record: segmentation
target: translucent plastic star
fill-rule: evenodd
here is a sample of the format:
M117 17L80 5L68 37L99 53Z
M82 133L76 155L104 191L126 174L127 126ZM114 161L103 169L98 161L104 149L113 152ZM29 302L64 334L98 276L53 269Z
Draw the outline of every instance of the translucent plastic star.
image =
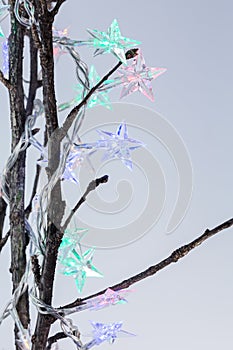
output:
M9 72L9 51L8 40L7 40L2 43L2 48L3 64L3 71L4 75L8 74Z
M98 141L99 148L105 148L107 149L104 155L103 160L108 160L116 158L120 159L131 171L132 169L132 162L130 152L143 146L143 143L135 139L129 138L127 128L125 121L118 126L116 133L113 133L101 130L97 130L102 139Z
M2 1L0 0L0 19L2 19L6 14L10 6L8 5L4 5ZM4 37L4 34L1 28L1 25L0 27L0 37Z
M59 248L59 260L61 260L65 258L80 242L83 237L85 236L88 231L88 229L80 228L76 228L72 229L66 229L63 236L62 241Z
M108 87L113 87L118 85L123 84L123 88L121 94L121 98L126 96L136 91L139 91L147 97L152 101L154 101L154 97L152 88L152 84L151 82L167 70L164 68L151 68L146 66L144 58L139 50L138 55L133 59L132 65L124 67L118 71L119 73L119 77L115 78L115 84L114 82Z
M97 297L90 300L89 301L90 310L98 310L109 306L112 305L127 303L127 301L124 297L124 296L128 291L124 289L123 290L115 291L111 290L113 289L108 288L105 292L105 293Z
M123 323L121 322L117 322L109 324L105 324L97 322L91 321L90 322L94 329L93 332L93 336L95 343L95 345L98 345L105 341L110 341L108 342L113 343L119 335L119 333L130 336L136 336L133 334L128 332L121 329Z
M90 108L94 107L98 105L101 105L109 109L111 109L111 104L108 93L107 91L99 91L97 90L91 97L88 101L87 103L87 107ZM59 105L58 110L61 111L74 105L79 103L83 98L83 87L81 84L77 84L75 88L77 94L75 98L69 102L64 103ZM88 77L89 79L90 88L94 87L100 80L100 78L96 71L95 67L92 65L90 69Z
M125 50L136 46L140 44L140 42L122 36L120 30L118 23L115 18L112 23L106 32L95 30L87 30L93 38L90 42L96 49L94 54L96 55L104 53L112 53L122 62L126 64Z
M74 172L75 168L77 168L82 162L84 158L84 156L83 152L73 147L71 149L66 161L66 164L65 169L62 176L61 177L62 180L69 180L77 185L79 182ZM41 145L37 145L33 145L38 148L41 152L41 156L42 158L37 162L40 166L45 167L47 167L48 163L48 157L47 150Z
M64 172L62 176L62 179L67 180L69 180L77 184L79 183L78 178L77 180L74 170L83 162L84 156L82 152L83 151L78 151L73 148L72 147L66 161L66 164Z
M67 53L67 52L64 46L59 44L60 43L54 43L53 46L53 53L56 60L57 62L61 56L62 55ZM66 28L62 30L57 30L54 26L53 28L53 35L54 37L58 37L62 38L67 37L68 33L68 28Z
M64 266L63 267L62 273L65 275L74 277L77 289L81 293L85 283L87 277L103 277L102 273L98 271L92 263L93 258L94 250L93 248L89 248L83 255L82 253L78 253L74 248L72 251L72 257L68 257L61 260L60 259L60 263Z

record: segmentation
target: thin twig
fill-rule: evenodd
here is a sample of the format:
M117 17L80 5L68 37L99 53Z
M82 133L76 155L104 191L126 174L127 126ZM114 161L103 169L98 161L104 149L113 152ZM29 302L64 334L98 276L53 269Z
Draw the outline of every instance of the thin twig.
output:
M34 256L31 256L32 269L32 273L33 272L36 285L39 286L40 284L41 275L40 271L41 269L39 264L38 257L36 255L32 255Z
M37 164L36 169L36 173L35 177L32 191L30 200L28 205L26 209L25 210L25 215L28 219L28 217L31 212L32 208L32 202L35 195L36 195L37 189L38 184L40 175L41 169L40 165Z
M56 16L61 6L66 0L58 0L56 4L51 12L51 14L54 18Z
M177 249L168 257L157 264L152 266L145 270L121 282L110 287L107 287L115 291L127 288L132 285L142 280L155 274L169 265L176 262L188 254L192 250L200 245L205 241L211 237L224 230L232 226L233 226L233 217L225 222L216 227L211 230L207 229L203 234L191 242ZM61 309L67 308L71 308L81 304L87 300L100 295L104 294L107 288L94 294L88 296L82 299L79 298L70 304L61 307Z
M7 89L9 90L11 89L11 85L8 79L5 78L3 73L0 69L0 80Z
M50 350L52 346L52 344L56 342L61 339L64 339L68 336L63 332L60 332L56 333L53 337L52 335L49 339L48 337L48 344L46 348L46 350Z
M38 50L33 37L32 33L31 32L29 36L30 44L30 77L29 90L27 102L26 111L26 116L31 115L32 113L34 101L36 96L36 92L39 86L38 85L38 72L37 74L38 68Z
M63 125L60 129L60 141L64 138L72 124L75 118L82 107L87 103L89 99L101 86L106 80L108 80L111 75L123 64L120 60L94 87L93 86L90 90L80 103L72 109L66 118L66 119ZM129 50L128 50L125 55L127 60L130 59L135 58L133 57L137 56L138 50L137 48Z
M83 195L72 210L61 230L62 230L63 233L68 226L72 218L75 213L79 208L86 200L87 195L92 191L94 190L101 184L108 182L108 175L105 175L101 177L91 181L88 186L84 194Z
M2 249L7 242L7 241L10 236L10 231L8 231L4 237L0 240L0 253Z
M0 240L2 239L2 235L4 224L6 213L7 208L7 204L3 197L2 198L1 188L0 191Z

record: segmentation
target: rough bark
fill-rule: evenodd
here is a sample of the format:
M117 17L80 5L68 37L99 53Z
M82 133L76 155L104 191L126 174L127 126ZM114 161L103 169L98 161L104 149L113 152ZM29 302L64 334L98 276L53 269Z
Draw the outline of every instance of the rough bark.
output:
M8 173L10 186L9 188L10 200L10 224L11 246L11 270L12 274L13 290L17 287L25 271L26 263L26 256L25 252L27 243L25 232L24 215L25 172L25 152L21 152L9 174ZM11 87L9 90L11 129L12 140L11 141L11 149L14 149L18 142L24 129L25 119L24 97L23 80L22 82L23 72L23 54L25 29L18 23L11 10L11 33L9 39L9 82ZM29 321L28 292L25 292L21 297L17 306L19 317L24 327L27 328ZM15 0L11 0L11 7L13 10Z

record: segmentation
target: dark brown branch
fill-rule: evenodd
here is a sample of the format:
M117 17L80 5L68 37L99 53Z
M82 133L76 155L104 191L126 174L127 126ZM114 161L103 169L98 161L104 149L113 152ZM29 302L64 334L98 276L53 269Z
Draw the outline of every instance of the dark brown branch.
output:
M32 273L33 272L36 285L39 286L41 277L40 271L40 267L39 263L38 258L36 255L32 255L34 256L31 256L32 269Z
M120 60L94 87L92 87L88 93L80 103L71 110L66 119L63 125L60 129L61 134L60 135L60 141L64 138L72 124L75 118L82 107L87 103L89 99L102 85L106 80L108 80L111 75L123 64ZM137 48L129 50L128 50L125 55L127 60L133 58L138 55L137 54L138 50Z
M8 231L4 237L0 240L0 253L2 249L7 242L9 237L10 237L10 231Z
M26 116L30 115L32 114L34 101L38 87L38 50L35 43L31 32L29 36L30 44L30 79L29 92L27 101L26 112Z
M145 270L115 285L108 287L115 291L127 288L136 283L148 277L155 275L159 271L163 269L171 264L176 262L185 256L192 250L200 245L205 241L220 232L224 230L233 226L233 217L225 222L216 227L211 230L207 229L203 234L191 242L177 249L168 257L157 264L152 266ZM71 308L77 306L81 304L87 300L92 298L104 294L107 288L103 290L82 299L79 298L72 303L61 307L61 309L66 308Z
M10 90L11 89L11 85L8 79L5 78L3 73L0 69L0 80L4 85L6 88Z
M36 46L38 50L41 50L42 48L42 44L38 34L36 25L34 24L32 24L31 29L32 37Z
M41 168L37 163L36 169L36 173L33 185L33 187L30 200L28 205L26 209L25 210L25 215L28 219L28 217L31 212L32 208L32 202L35 195L36 195L37 189L38 184L40 175Z
M46 350L50 350L52 346L52 344L58 341L59 340L64 339L68 336L63 332L59 332L57 333L53 336L51 336L48 340L48 344L46 348Z
M72 210L63 227L62 228L63 233L68 226L72 218L75 213L79 208L86 200L86 198L91 191L93 191L101 184L108 182L109 177L107 176L109 175L105 175L101 177L91 181L88 186L84 194L83 195Z
M92 88L80 103L71 110L66 119L63 125L60 129L61 133L61 139L63 139L67 133L73 122L78 113L83 106L87 103L89 99L102 84L122 65L122 62L119 61L100 81Z
M2 196L1 189L0 191L0 241L2 238L2 236L4 224L6 213L7 208L7 204Z
M51 14L54 18L56 16L61 6L66 0L58 0L56 3L56 4L51 12Z

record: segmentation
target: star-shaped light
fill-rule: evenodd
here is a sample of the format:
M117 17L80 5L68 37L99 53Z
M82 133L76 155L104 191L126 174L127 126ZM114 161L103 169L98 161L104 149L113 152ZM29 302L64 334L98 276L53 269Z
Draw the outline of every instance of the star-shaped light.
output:
M143 55L139 49L138 55L133 59L132 65L124 67L118 71L119 75L115 82L115 86L123 83L123 88L121 94L121 98L134 92L139 91L147 97L152 101L154 101L152 86L151 82L167 70L164 68L150 68L145 65L145 61Z
M89 300L88 302L90 310L98 310L107 307L111 305L122 304L127 303L127 301L124 297L124 296L128 291L125 289L117 291L113 291L112 289L108 288L105 292L105 293L99 296Z
M111 109L111 103L107 91L96 91L90 98L87 103L87 107L90 108L94 107L98 105L101 105L109 109ZM58 110L61 111L74 105L79 103L83 98L83 85L79 84L75 87L77 94L75 98L69 102L64 103L59 105ZM88 77L90 86L90 89L96 85L100 80L100 78L96 71L95 67L92 65L90 69Z
M97 270L95 266L92 263L94 251L94 249L92 248L87 249L84 254L80 253L78 253L74 248L72 251L72 257L68 257L61 260L60 261L60 262L63 266L62 273L65 275L74 277L77 288L80 293L81 293L85 283L87 277L103 277L103 274Z
M121 329L123 323L121 322L117 322L109 324L106 324L98 322L90 321L94 329L93 332L93 336L95 344L96 345L98 345L105 341L110 341L108 342L113 343L120 334L120 333L129 336L135 336L135 334L130 333Z
M64 172L62 176L62 179L67 180L69 180L77 184L79 183L78 179L77 179L75 174L74 171L83 161L84 160L84 156L82 151L78 151L73 147L72 147L68 156L67 161L66 159L66 164Z
M118 23L115 18L112 23L106 32L96 30L92 30L88 29L89 34L94 38L90 40L90 44L96 48L95 55L106 53L112 53L122 62L126 64L125 50L130 48L135 47L141 43L139 42L122 36L120 30Z
M79 182L74 172L75 168L77 167L83 162L84 158L84 154L82 150L81 151L74 147L72 147L66 161L65 169L61 177L62 180L69 180L77 185ZM47 167L48 163L48 155L47 150L43 146L34 144L34 146L40 150L41 152L41 159L37 161L38 164L43 167Z
M57 61L59 60L60 56L67 53L66 48L58 43L54 43L53 46L53 53L56 60ZM54 27L52 28L53 32L53 36L55 37L59 37L62 38L67 37L68 33L68 28L66 28L62 30L58 30Z
M143 146L143 143L135 139L129 138L127 128L125 121L118 126L116 133L112 133L107 131L97 130L101 138L98 142L100 148L106 148L106 151L104 155L103 160L108 160L116 158L120 159L131 171L132 169L132 162L130 152Z
M9 5L4 5L2 1L0 0L0 20L5 16L7 12L10 7ZM1 25L0 27L0 37L4 37L4 34L1 28Z
M72 229L66 229L63 236L62 241L59 247L59 260L61 260L65 258L80 242L83 237L85 236L88 231L88 229L82 228L76 228Z
M3 64L3 71L4 75L8 74L9 72L9 51L8 40L7 40L2 43L2 48Z

